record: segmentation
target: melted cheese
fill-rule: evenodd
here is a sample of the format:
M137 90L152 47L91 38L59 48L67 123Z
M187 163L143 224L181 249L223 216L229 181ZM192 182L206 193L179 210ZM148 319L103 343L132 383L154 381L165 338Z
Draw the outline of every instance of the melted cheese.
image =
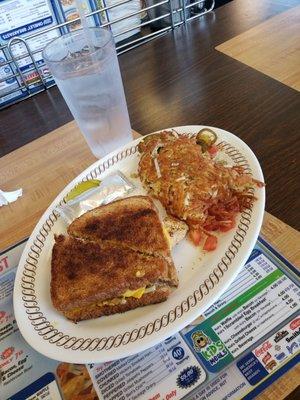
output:
M169 246L170 248L171 246L171 239L169 234L168 231L164 225L162 225L163 231L163 233L168 242Z
M133 290L128 289L122 294L120 298L115 298L108 300L102 301L97 303L98 306L108 305L112 306L126 303L126 298L132 297L135 298L139 299L142 297L146 290L146 287L140 287L140 288Z
M139 299L143 296L144 292L145 294L146 287L140 287L140 288L133 290L129 290L131 289L126 290L121 296L125 298L132 297Z
M145 287L141 287L137 289L133 290L127 289L120 297L95 303L93 304L100 307L106 305L113 306L126 303L126 298L128 298L132 297L138 299L139 299L146 293L150 293L155 291L156 290L156 286L154 285L147 288ZM82 308L77 308L75 309L79 311Z

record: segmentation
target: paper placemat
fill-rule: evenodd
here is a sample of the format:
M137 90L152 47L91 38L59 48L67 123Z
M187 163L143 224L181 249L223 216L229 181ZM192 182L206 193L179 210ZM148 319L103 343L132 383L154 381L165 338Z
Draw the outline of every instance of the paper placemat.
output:
M35 351L26 343L20 334L14 318L12 296L15 273L19 258L25 245L25 241L0 255L0 367L1 373L0 390L5 399L18 400L24 399L47 400L53 399L130 400L164 400L175 399L198 400L241 399L251 399L299 362L300 354L300 301L299 272L260 237L250 258L228 290L206 312L187 328L152 348L127 358L102 364L84 365L61 363L46 358Z

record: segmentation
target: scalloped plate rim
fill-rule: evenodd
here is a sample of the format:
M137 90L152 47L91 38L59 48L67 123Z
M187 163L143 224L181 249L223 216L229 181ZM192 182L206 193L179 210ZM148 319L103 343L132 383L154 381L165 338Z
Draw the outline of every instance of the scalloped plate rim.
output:
M106 350L81 350L65 349L50 343L37 334L26 315L26 311L22 300L21 279L25 261L27 254L35 236L55 205L73 188L75 184L81 180L91 171L114 155L119 153L123 149L131 148L146 136L143 136L119 148L91 165L70 182L58 195L49 206L40 219L28 240L20 260L19 266L16 275L14 290L14 309L17 322L21 333L25 339L34 349L50 358L61 361L83 363L101 362L113 360L128 356L144 350L158 343L182 329L196 318L216 300L229 286L236 276L253 249L259 233L263 218L265 199L265 189L261 189L259 198L256 204L256 213L255 215L257 226L253 228L252 236L246 236L245 240L242 244L242 252L238 252L235 261L231 266L231 271L224 275L220 285L215 286L203 299L200 305L198 302L195 307L186 312L182 318L176 318L174 322L154 333L141 339ZM237 150L241 147L248 153L260 176L254 176L258 179L263 180L263 174L259 163L251 149L239 138L233 134L220 128L203 125L188 125L184 126L162 129L151 134L170 129L191 131L201 129L206 127L219 131L218 136L223 134L233 140L233 147L238 143ZM116 167L112 167L111 173ZM169 304L168 301L161 304Z

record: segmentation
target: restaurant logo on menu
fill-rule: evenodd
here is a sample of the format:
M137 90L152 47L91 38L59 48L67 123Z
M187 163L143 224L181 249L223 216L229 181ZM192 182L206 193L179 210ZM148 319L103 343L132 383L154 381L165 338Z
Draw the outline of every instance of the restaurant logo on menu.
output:
M276 343L283 339L284 337L288 335L288 331L284 330L279 332L278 332L275 337L274 340Z
M295 340L300 334L300 326L299 329L293 333L288 337L285 338L286 342L290 343L291 342Z
M195 331L191 337L193 342L193 346L196 352L201 352L201 354L208 363L213 366L218 363L222 359L228 355L229 353L224 344L220 339L215 341L213 341L206 335L201 331Z
M295 330L300 326L300 318L297 318L293 320L290 324L290 329Z
M269 340L265 342L262 345L256 349L255 350L255 356L259 358L259 357L263 355L271 349L272 345Z
M197 353L198 352L199 352L209 344L212 342L210 338L207 336L201 331L197 331L192 334L193 346Z
M185 334L185 337L189 345L199 360L203 363L207 370L214 373L222 370L226 366L230 364L234 360L233 356L222 339L214 330L211 325L211 321L209 319L202 322L196 326L190 331Z

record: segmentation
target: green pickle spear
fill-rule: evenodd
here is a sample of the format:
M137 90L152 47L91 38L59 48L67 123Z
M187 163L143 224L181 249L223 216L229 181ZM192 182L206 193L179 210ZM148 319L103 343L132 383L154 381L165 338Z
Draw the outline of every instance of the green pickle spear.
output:
M73 200L80 195L85 192L100 185L101 181L96 179L94 179L92 180L84 181L75 186L67 195L65 198L66 203L67 202Z

